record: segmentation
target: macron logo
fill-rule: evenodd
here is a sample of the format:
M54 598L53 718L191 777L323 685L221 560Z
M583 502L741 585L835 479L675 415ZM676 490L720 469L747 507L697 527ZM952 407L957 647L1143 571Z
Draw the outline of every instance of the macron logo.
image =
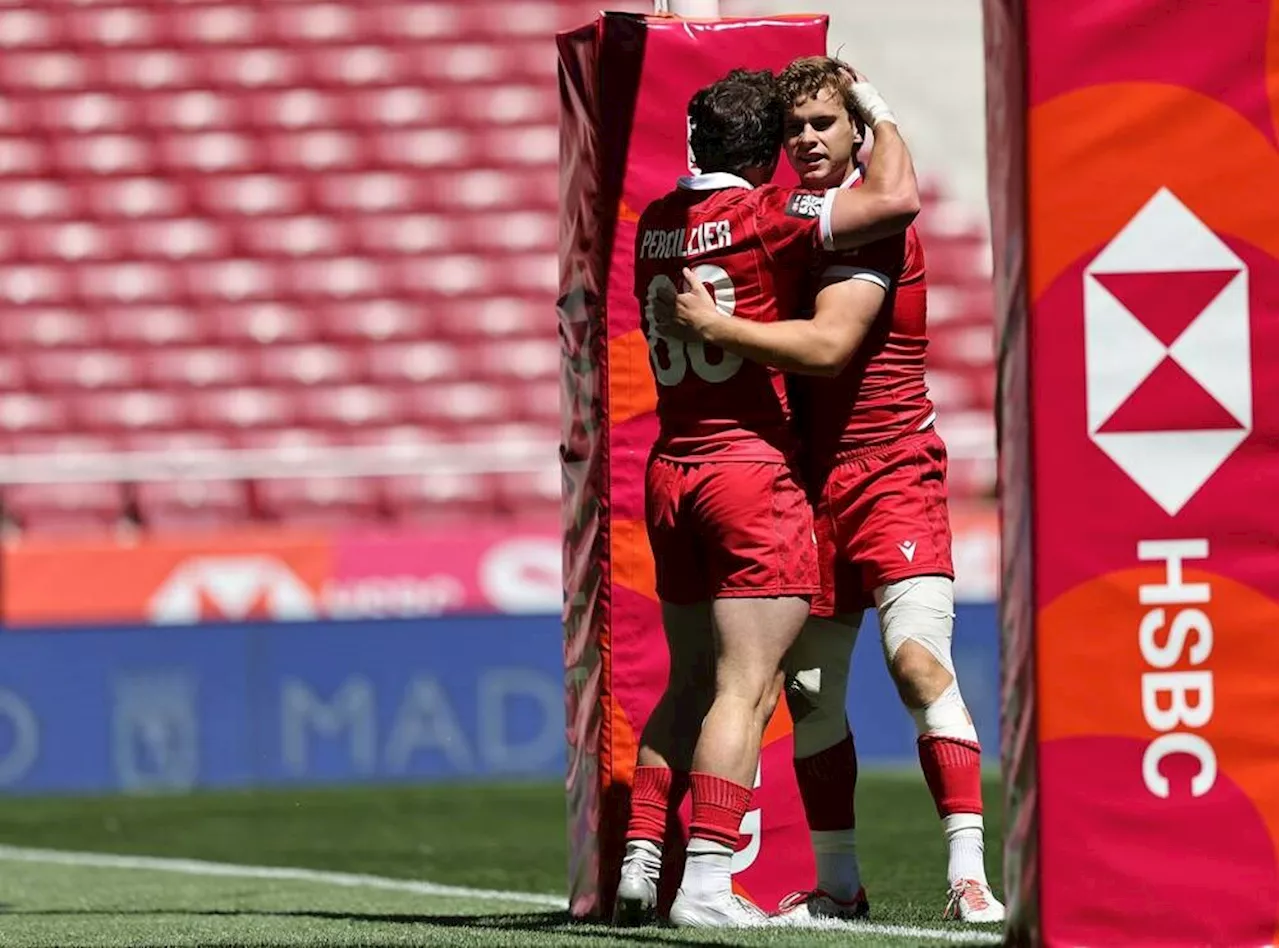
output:
M916 548L916 542L909 540L900 542L897 546L909 563L913 561Z
M153 624L189 624L204 621L239 621L257 619L292 621L316 619L318 612L311 591L284 562L267 555L194 557L185 561L176 568L149 601L149 618Z

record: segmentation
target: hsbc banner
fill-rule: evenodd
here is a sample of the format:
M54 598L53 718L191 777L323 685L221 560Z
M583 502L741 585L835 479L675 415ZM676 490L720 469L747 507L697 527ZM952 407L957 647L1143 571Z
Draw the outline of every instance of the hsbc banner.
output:
M348 622L226 624L216 627L74 629L50 634L13 630L0 634L0 794L137 792L288 783L312 784L513 777L562 780L566 761L562 628L558 616L465 617ZM910 765L915 756L915 729L896 698L873 634L862 635L851 681L850 711L864 764ZM984 742L998 741L997 641L994 605L958 607L956 661L966 682L966 697Z
M1278 608L1277 305L1277 8L1274 0L1235 0L1226 4L1101 0L1083 7L1054 0L987 0L990 172L1002 342L1001 471L1004 495L1004 754L1011 828L1006 861L1015 942L1053 945L1259 945L1278 941L1279 612Z
M496 527L476 526L465 531L359 532L308 532L268 530L151 538L129 545L113 542L35 541L9 544L0 556L4 624L12 626L56 624L152 623L166 625L221 621L403 618L463 612L529 614L558 614L561 602L559 524L537 521Z

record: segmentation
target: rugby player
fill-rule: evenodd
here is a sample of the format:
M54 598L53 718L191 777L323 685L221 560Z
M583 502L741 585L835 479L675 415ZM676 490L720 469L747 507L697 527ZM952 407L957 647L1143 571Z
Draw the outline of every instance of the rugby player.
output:
M926 300L923 250L914 228L856 250L827 254L815 272L812 317L767 324L721 318L696 273L685 270L686 293L664 293L654 313L666 333L718 346L732 355L805 376L790 379L805 450L804 470L813 491L823 593L813 601L812 616L786 660L786 695L794 723L795 767L817 862L817 887L784 901L780 913L797 920L815 916L864 917L869 911L856 854L854 804L857 763L845 709L849 662L864 608L877 608L882 648L897 690L917 726L919 759L949 846L945 917L974 923L1003 921L1004 908L991 891L985 872L979 741L960 692L951 655L954 597L944 444L934 429L935 412L925 386ZM859 190L865 183L854 160L864 131L837 60L815 56L793 62L778 78L787 107L783 150L806 188Z
M667 808L677 805L687 783L692 799L690 837L682 880L669 916L677 926L763 925L766 915L731 892L731 859L751 797L762 735L781 688L781 660L808 616L811 596L820 589L811 511L795 467L796 447L782 373L698 341L686 342L663 335L652 316L655 299L674 288L684 266L712 287L720 313L763 325L793 314L808 275L826 248L858 246L905 230L919 209L912 162L885 103L871 85L850 75L850 96L859 112L878 129L864 187L813 194L768 185L778 161L784 109L772 74L736 71L694 95L689 105L690 147L700 173L680 180L676 189L648 206L639 220L635 244L635 285L657 385L659 434L646 469L646 517L670 658L668 686L643 731L633 786L631 813L615 916L620 923L645 922L654 912Z

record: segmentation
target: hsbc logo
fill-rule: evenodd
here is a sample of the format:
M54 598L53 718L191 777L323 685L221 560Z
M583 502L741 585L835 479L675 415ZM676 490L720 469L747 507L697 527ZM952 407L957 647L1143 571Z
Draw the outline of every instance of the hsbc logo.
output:
M311 620L317 618L317 609L312 592L286 564L271 555L194 557L185 561L174 570L147 604L150 621L157 624L190 624L204 621L257 619L287 621Z
M804 218L816 218L821 216L824 200L824 194L798 193L792 194L785 207L785 213L790 216Z
M1084 292L1088 432L1091 440L1170 516L1177 514L1241 444L1253 427L1247 266L1168 189L1160 189L1086 268Z

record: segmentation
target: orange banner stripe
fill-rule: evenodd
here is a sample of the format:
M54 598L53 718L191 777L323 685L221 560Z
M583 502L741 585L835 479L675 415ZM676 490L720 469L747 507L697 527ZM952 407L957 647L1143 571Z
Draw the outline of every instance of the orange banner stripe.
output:
M1228 106L1189 90L1151 83L1123 83L1087 88L1058 97L1031 110L1028 133L1031 240L1030 290L1033 300L1078 259L1107 242L1162 186L1169 189L1214 231L1244 240L1274 257L1278 257L1276 149L1257 128ZM1216 174L1207 176L1198 162L1177 159L1200 152L1208 141L1213 143ZM1238 184L1230 190L1221 187L1223 179Z
M655 410L657 402L656 389L650 369L648 344L642 332L638 328L609 340L609 370L610 374L609 413L611 424L616 425Z

